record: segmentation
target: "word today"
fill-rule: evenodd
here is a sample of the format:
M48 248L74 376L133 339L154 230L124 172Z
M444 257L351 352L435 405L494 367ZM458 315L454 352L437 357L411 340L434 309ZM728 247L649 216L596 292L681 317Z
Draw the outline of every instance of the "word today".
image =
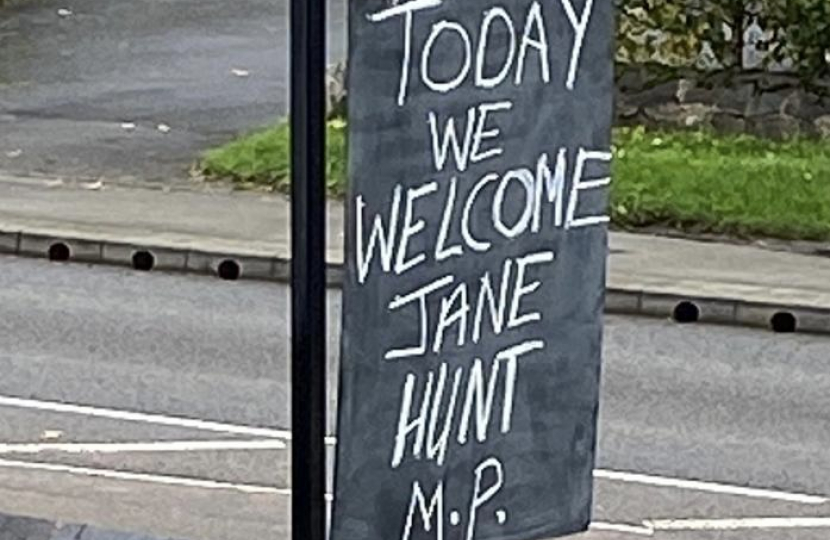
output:
M420 82L433 92L448 93L470 80L479 89L493 89L504 83L513 72L512 82L518 86L524 82L525 67L530 54L534 55L539 63L542 83L550 83L551 44L549 43L544 11L540 2L536 1L530 4L523 21L515 21L502 6L494 6L485 11L481 19L476 44L470 32L461 21L442 19L433 23L426 39L421 43L413 44L413 26L416 12L441 6L443 0L412 0L375 13L369 16L370 21L379 22L402 16L404 20L403 54L399 79L398 105L403 106L406 101L414 49L420 52ZM571 0L559 0L561 7L574 33L569 44L570 58L565 84L567 89L574 90L583 45L593 9L593 0L587 0L579 13ZM432 75L432 53L443 38L459 41L464 52L458 72L448 80L436 80ZM498 24L503 25L509 36L508 52L502 64L494 74L485 73L488 48L493 30Z

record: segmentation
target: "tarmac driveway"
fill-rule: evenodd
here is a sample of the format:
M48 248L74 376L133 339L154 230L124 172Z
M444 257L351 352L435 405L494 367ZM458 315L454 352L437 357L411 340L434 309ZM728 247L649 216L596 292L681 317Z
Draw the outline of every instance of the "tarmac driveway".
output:
M117 180L174 181L186 178L188 167L201 150L231 139L235 134L268 124L286 113L288 64L288 0L27 0L0 12L0 172L11 175ZM331 5L330 58L343 58L345 34L344 1L338 0Z

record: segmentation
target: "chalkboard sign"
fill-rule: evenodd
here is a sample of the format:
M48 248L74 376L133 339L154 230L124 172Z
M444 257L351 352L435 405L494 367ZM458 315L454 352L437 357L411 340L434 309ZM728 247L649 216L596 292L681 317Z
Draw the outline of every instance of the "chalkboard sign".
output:
M349 87L349 183L347 199L346 257L333 540L524 540L557 536L585 530L590 520L600 365L607 237L607 188L610 178L613 77L613 3L609 0L350 0Z

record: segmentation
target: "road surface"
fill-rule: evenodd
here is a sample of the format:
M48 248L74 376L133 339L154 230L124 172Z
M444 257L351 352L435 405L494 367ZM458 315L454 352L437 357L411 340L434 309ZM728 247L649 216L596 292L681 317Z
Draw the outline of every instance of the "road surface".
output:
M226 282L215 279L1 257L0 278L0 513L21 514L117 529L201 540L243 540L287 535L288 451L290 447L287 292L283 285L251 282ZM830 467L826 466L830 441L830 339L800 335L781 335L735 328L676 325L667 321L608 316L594 529L588 539L613 540L653 535L657 539L825 539L830 528ZM336 353L338 294L332 290L330 350Z
M201 151L223 143L239 133L270 124L286 114L288 94L288 2L284 0L29 0L0 12L0 171L5 173L69 178L169 182L188 178L188 168ZM330 1L329 55L332 62L345 57L345 1ZM170 127L169 132L158 131L159 124ZM135 129L124 129L121 124L135 124Z

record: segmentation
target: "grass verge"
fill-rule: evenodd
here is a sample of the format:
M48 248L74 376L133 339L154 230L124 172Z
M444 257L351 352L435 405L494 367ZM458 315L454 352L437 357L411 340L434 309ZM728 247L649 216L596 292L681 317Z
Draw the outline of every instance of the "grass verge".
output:
M722 136L698 132L654 133L638 128L615 131L614 175L611 208L612 221L620 226L637 227L660 225L687 231L721 233L743 236L764 236L787 239L830 240L830 143L805 139L777 142L746 136Z
M787 239L830 240L830 142L799 139L783 142L770 141L748 136L727 136L701 132L654 132L639 128L618 128L614 134L614 179L611 189L610 213L614 224L624 228L666 227L694 233L717 233L745 237L762 236ZM286 123L274 128L247 136L218 149L207 152L201 162L206 177L230 179L239 184L265 186L282 191L289 189L289 132ZM341 120L332 120L328 126L327 178L330 194L338 196L344 192L346 173L346 124Z
M201 172L209 179L228 179L242 187L255 187L262 186L287 193L290 189L290 132L287 122L272 128L244 136L223 146L206 152L200 163ZM342 196L344 192L346 173L346 123L341 120L330 120L327 125L327 138L326 175L328 192L334 196Z

